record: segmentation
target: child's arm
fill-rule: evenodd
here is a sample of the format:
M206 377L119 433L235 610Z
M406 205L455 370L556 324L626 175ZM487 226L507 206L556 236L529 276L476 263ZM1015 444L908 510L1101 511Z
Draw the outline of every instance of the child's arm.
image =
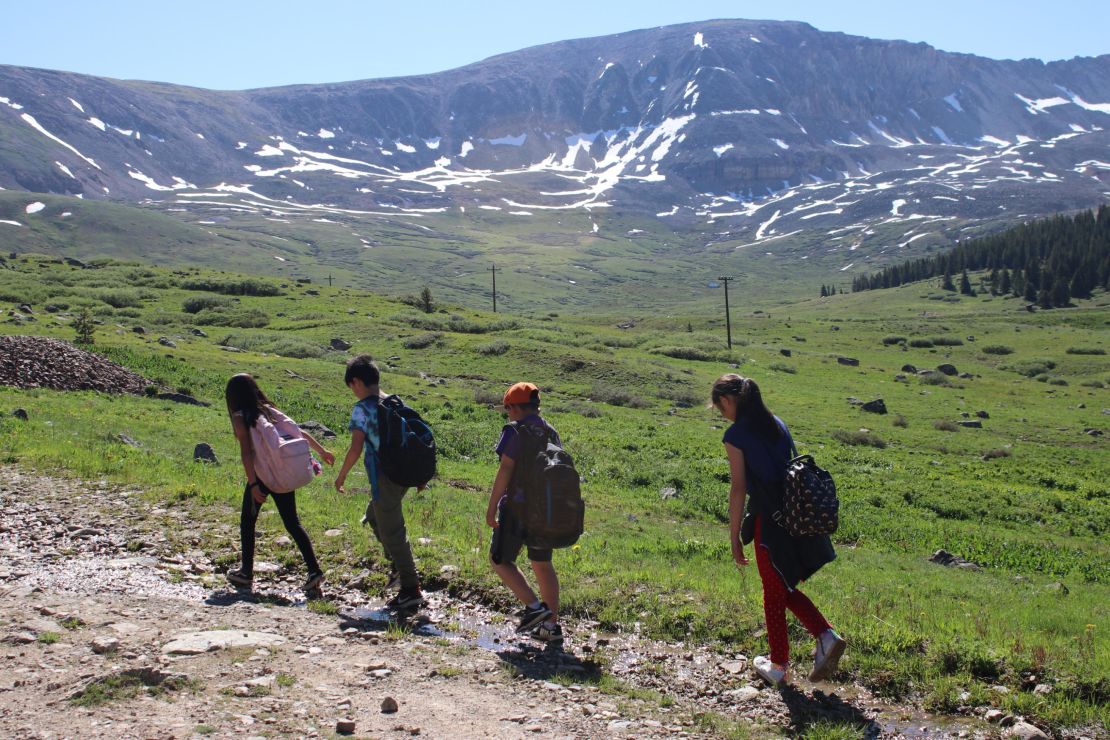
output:
M333 464L335 460L335 456L321 445L318 442L313 436L306 431L301 430L302 435L308 442L311 448L319 454L325 463L329 465Z
M361 430L356 430L352 432L351 443L335 481L335 489L341 493L345 493L344 489L344 485L346 477L349 472L357 462L362 452L365 441L365 433Z
M747 492L746 487L746 479L745 460L742 450L726 442L725 447L730 467L730 490L729 503L730 525L730 541L733 558L738 567L746 565L750 562L744 553L740 536Z
M254 501L259 504L263 503L266 497L258 484L258 478L255 470L253 449L249 431L240 415L231 417L234 432L239 444L241 460Z
M500 457L501 462L493 483L489 503L487 507L486 520L487 525L494 529L498 526L497 517L497 510L499 501L509 487L515 465L515 461L503 453Z

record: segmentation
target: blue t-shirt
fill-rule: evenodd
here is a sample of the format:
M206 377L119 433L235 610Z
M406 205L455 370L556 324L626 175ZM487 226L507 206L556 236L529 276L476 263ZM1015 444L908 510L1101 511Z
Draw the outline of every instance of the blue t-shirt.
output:
M789 430L783 421L775 416L775 421L783 432L779 439L774 441L767 440L753 429L750 420L745 418L733 423L726 431L723 437L723 442L732 445L743 452L747 479L746 483L749 493L756 490L753 484L756 480L769 483L783 480L787 464L791 458L793 443Z
M378 397L371 396L361 400L354 406L347 431L361 431L365 434L364 451L364 464L370 484L372 499L377 500L379 493L378 466L378 456L377 452L380 442L378 427Z
M505 427L495 449L495 453L499 456L504 455L516 462L520 456L522 444L520 436L513 427ZM537 414L530 414L521 421L521 423L541 428L545 427L549 430L552 441L561 446L561 441L557 432L544 420ZM524 500L524 490L517 485L511 492L513 500L520 502Z

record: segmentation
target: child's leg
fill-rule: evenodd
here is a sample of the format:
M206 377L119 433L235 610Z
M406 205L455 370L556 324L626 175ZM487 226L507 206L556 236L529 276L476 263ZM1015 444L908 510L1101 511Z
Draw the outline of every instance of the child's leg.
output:
M240 525L241 547L241 572L249 578L253 575L253 565L255 545L255 528L257 518L261 505L254 502L251 488L244 489L244 496L241 511Z
M542 601L552 610L552 615L548 620L554 622L558 620L559 610L560 586L557 574L550 559L550 551L546 551L548 560L531 560L531 565L536 578ZM537 553L529 549L529 555L530 559Z
M403 514L402 502L407 489L392 482L383 475L379 477L379 498L372 502L374 510L371 525L376 535L398 572L402 589L418 588L420 583L410 545L407 539L407 532Z
M523 543L518 526L509 513L503 500L498 507L499 526L492 531L489 556L492 567L502 581L513 593L522 604L529 605L535 603L538 598L518 567L515 561L523 547Z
M309 574L315 574L321 571L308 535L300 521L297 513L295 499L295 491L287 494L276 494L272 496L286 529L296 543L306 564Z
M788 665L789 657L789 646L785 613L786 609L786 587L781 577L774 568L768 551L762 544L759 517L755 524L755 549L757 565L763 587L764 607L770 651L769 657L771 662L784 667Z
M537 602L537 596L514 561L492 564L495 571L506 586L510 589L520 602L527 605Z
M807 596L799 590L795 589L786 595L785 604L803 624L809 633L816 638L832 627L823 615Z

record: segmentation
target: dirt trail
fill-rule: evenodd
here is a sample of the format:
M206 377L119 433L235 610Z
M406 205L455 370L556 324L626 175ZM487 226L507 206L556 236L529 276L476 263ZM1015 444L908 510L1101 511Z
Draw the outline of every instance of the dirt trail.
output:
M160 738L270 736L333 737L341 720L353 721L356 736L460 738L571 737L711 737L721 728L697 717L707 712L752 724L752 736L783 735L819 720L857 723L869 737L990 737L994 728L977 722L932 718L907 707L883 707L858 687L800 686L779 692L760 686L744 658L624 635L602 635L590 623L569 623L565 650L550 649L515 636L503 616L440 592L430 594L429 606L404 627L388 623L383 612L358 591L328 590L339 614L318 614L306 609L291 574L259 572L255 585L274 584L252 598L226 589L205 552L170 543L164 535L186 511L149 507L133 492L101 482L67 481L0 466L0 736L28 738L95 737ZM246 645L210 649L172 641L198 631L217 631L208 641L236 638ZM384 714L381 704L388 696L398 703L398 711ZM604 673L619 681L603 681L606 691L595 685Z

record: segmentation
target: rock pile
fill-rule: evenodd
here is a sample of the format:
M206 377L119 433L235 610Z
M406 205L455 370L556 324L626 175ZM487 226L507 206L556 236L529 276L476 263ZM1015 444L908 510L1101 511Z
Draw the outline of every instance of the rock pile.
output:
M64 341L44 337L22 336L0 336L0 385L22 388L47 388L57 390L95 390L100 392L141 394L150 383L141 376L88 351L82 350Z

